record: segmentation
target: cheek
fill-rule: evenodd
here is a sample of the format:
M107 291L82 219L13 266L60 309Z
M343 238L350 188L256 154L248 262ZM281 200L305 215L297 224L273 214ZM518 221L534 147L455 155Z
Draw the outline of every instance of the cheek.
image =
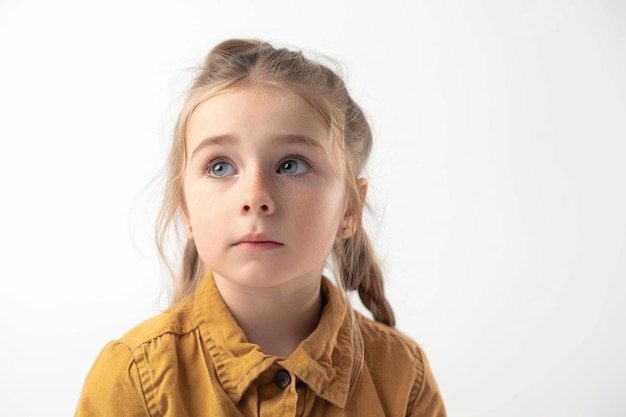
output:
M343 194L339 192L331 193L321 189L320 192L309 194L298 199L294 212L294 221L300 228L305 229L312 235L320 239L327 239L330 235L333 239L343 216Z
M189 220L190 224L194 230L203 229L210 229L220 222L210 222L211 219L220 218L224 214L219 212L225 208L223 202L219 201L219 198L213 197L213 194L190 188L187 194L186 202L187 206Z

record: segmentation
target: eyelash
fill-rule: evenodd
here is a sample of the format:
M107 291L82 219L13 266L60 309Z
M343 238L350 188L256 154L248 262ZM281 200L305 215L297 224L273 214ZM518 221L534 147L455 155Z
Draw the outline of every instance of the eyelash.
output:
M289 155L281 159L281 160L278 165L278 169L285 161L291 160L295 160L304 163L308 167L310 172L314 167L313 166L313 165L309 159L301 155L297 154L292 154L294 155Z
M203 165L203 173L208 176L213 177L209 174L211 170L216 164L225 162L233 166L235 165L226 158L222 157L215 157L213 158L209 158L211 159L207 163Z
M302 155L295 154L285 156L281 159L277 166L277 171L280 167L285 161L292 160L296 160L305 164L306 164L310 172L314 167L310 160ZM210 176L209 173L213 166L219 163L226 162L234 167L235 165L230 161L226 158L219 156L211 158L207 163L203 165L203 171L205 174Z

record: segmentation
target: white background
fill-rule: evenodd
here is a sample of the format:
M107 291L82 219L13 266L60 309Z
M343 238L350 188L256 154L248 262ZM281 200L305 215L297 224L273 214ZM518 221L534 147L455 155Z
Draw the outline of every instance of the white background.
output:
M69 1L1 1L0 6L0 327L0 402L3 416L72 416L86 372L104 344L161 309L162 276L150 235L159 193L150 183L162 163L179 100L194 69L214 44L228 37L259 37L335 57L343 66L353 95L371 117L376 143L369 170L374 217L370 224L387 275L388 295L396 311L399 328L417 340L427 352L451 416L626 416L626 5L621 1L386 1L369 7L364 1Z

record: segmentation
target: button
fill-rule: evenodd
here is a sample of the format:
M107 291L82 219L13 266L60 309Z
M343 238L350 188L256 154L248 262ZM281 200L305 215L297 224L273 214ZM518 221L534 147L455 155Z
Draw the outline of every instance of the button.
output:
M276 373L274 380L275 384L282 389L283 389L290 385L291 379L289 372L285 370L281 370Z

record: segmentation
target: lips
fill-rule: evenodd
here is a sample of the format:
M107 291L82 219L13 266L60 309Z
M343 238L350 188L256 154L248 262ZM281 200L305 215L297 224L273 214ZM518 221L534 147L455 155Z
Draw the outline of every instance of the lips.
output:
M248 234L239 239L233 246L240 250L248 252L259 252L266 251L279 248L283 246L283 244L272 240L267 236L261 233L255 233L251 234Z

